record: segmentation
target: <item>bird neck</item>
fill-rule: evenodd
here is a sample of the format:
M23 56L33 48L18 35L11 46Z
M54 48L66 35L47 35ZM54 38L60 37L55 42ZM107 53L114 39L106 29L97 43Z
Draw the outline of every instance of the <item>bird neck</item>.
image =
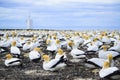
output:
M107 48L102 49L105 51L107 51Z
M103 69L107 69L109 66L110 65L106 66L103 66Z
M63 52L60 52L57 54L62 55L63 55Z

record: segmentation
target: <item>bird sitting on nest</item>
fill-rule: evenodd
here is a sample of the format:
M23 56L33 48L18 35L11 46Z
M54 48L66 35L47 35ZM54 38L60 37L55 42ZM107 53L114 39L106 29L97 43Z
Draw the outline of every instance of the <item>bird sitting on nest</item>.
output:
M41 49L36 47L35 49L34 47L34 51L33 49L29 54L29 59L34 62L36 63L39 62L40 58L41 60L41 53L40 55Z
M99 75L101 79L115 80L119 80L120 78L120 70L116 67L109 67L110 63L107 61L105 61L103 65L103 68L100 70Z
M64 51L63 53L63 50L61 48L57 50L57 55L56 53L55 59L59 59L63 56L64 56L64 60L67 61L68 59L65 53Z
M21 53L20 50L16 45L16 41L13 41L11 45L10 52L13 56L14 58L14 56L19 58Z
M85 61L85 66L89 68L93 68L91 69L96 68L102 68L103 64L106 60L110 62L111 63L110 66L114 66L114 63L112 54L108 54L107 57L107 59L96 58L92 58Z
M31 44L30 46L31 42L32 41L27 41L23 46L23 52L30 52Z
M66 66L65 61L64 63L64 58L63 57L65 56L62 56L58 59L52 59L51 61L48 55L43 55L44 62L43 63L43 68L44 70L55 71L62 69Z
M100 50L98 54L98 57L103 59L107 59L107 54L111 53L113 57L113 60L119 60L120 58L120 53L119 53L115 51L107 51L107 47L108 46L104 45L102 46L103 50Z
M21 59L17 58L13 58L11 54L7 54L6 57L6 59L4 63L6 67L7 65L7 67L10 66L17 66L22 64L21 61L22 63Z
M77 47L77 45L75 45L73 41L69 41L68 44L71 48L72 46L72 49L70 53L76 63L77 62L80 61L77 59L85 59L86 57L85 52L81 50L80 51Z

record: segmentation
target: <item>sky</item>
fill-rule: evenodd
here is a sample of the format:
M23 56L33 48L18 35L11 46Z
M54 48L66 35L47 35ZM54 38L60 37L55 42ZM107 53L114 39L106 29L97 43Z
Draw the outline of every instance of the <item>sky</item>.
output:
M93 29L120 29L120 0L0 0L0 29L25 29L27 28L26 23L26 21L29 15L31 16L32 22L32 29L54 29L73 30Z

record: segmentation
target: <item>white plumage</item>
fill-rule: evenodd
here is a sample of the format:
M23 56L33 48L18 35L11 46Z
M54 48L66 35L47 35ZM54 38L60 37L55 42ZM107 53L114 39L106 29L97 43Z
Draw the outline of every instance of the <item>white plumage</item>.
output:
M5 66L13 66L20 65L21 64L21 60L17 58L12 58L8 60L5 60Z
M38 53L38 52L33 50L33 51L30 52L29 55L30 60L36 59L41 57L40 53Z
M11 52L11 54L16 54L20 55L20 49L15 46L12 46L10 50Z
M43 57L44 60L43 65L43 69L46 70L54 71L64 68L66 65L63 60L63 57L62 57L59 59L55 59L49 60L49 56L45 55Z

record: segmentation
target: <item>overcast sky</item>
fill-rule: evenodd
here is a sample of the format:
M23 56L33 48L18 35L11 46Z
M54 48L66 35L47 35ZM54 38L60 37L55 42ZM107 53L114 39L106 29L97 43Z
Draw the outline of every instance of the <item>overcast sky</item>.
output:
M32 28L34 29L38 28L39 29L77 29L120 29L120 0L0 0L0 29L4 29L2 28L9 29L7 28L12 29L26 29L26 19L27 19L30 14L33 21L33 25Z

